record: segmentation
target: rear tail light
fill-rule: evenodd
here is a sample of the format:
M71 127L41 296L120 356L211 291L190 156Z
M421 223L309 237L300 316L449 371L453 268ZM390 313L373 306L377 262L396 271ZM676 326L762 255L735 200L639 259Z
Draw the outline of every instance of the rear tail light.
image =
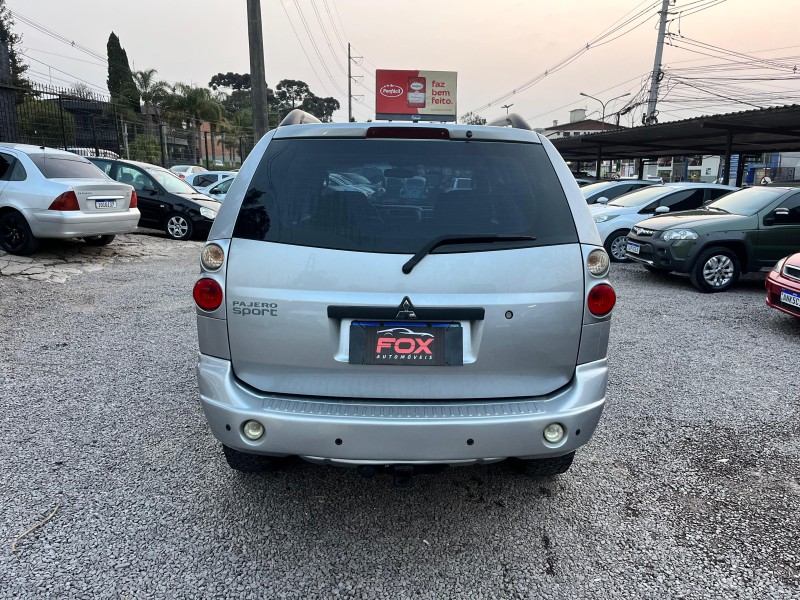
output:
M70 190L59 195L52 203L49 207L49 210L68 211L76 211L80 209L75 191Z
M222 288L218 282L209 278L201 278L195 285L193 291L193 297L198 307L205 311L214 311L222 304L223 296Z
M131 194L129 208L137 208L138 206L138 198L136 193L134 189Z
M594 316L599 317L605 316L611 312L615 305L616 301L616 295L614 290L609 284L599 284L592 288L588 295L587 302L587 306L589 310Z

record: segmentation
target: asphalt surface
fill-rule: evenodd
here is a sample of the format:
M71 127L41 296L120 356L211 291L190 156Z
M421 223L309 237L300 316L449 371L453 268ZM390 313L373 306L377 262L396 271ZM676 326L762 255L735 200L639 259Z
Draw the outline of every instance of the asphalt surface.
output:
M38 278L36 255L27 269L0 275L0 418L2 422L0 441L0 598L734 598L800 598L800 383L797 358L800 321L764 306L763 275L749 276L728 294L705 295L695 292L685 276L652 276L634 264L614 268L613 280L619 295L610 345L611 373L607 408L594 439L578 453L571 472L556 479L526 480L508 464L452 469L442 474L418 476L412 489L393 488L387 476L364 480L353 471L302 464L267 476L244 476L228 469L199 409L193 369L197 344L191 295L201 242L172 242L154 233L121 237L79 271ZM79 241L46 244L44 254L68 263L85 249ZM15 538L59 507L52 519L10 547Z

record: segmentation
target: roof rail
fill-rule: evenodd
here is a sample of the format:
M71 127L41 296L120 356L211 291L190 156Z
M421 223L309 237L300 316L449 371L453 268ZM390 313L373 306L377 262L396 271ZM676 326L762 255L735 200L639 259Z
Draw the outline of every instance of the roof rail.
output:
M496 119L488 123L489 126L504 127L510 127L527 130L532 130L531 126L517 113L512 113Z
M317 124L322 122L316 117L300 109L294 109L288 113L284 119L280 122L279 127L282 126L300 124L317 123Z

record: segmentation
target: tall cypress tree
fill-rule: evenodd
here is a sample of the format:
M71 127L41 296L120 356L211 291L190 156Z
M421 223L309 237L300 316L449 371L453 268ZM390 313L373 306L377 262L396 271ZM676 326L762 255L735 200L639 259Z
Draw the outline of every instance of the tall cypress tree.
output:
M108 75L107 84L112 100L136 112L140 112L140 96L132 75L126 51L122 48L118 37L112 32L109 37L107 45Z
M7 9L5 0L0 0L0 40L7 46L11 72L11 81L12 85L22 88L30 88L30 82L25 78L24 73L30 67L23 62L15 47L22 41L22 36L13 32L12 28L14 24L14 22ZM22 94L18 94L19 97L18 102L22 102Z

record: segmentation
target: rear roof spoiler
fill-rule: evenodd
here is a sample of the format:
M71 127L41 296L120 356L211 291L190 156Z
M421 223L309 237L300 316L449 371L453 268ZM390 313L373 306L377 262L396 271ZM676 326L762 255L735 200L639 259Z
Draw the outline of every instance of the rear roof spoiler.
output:
M488 123L489 126L504 127L509 127L526 130L532 130L531 126L527 122L527 121L518 114L512 113L496 119Z
M321 123L319 119L311 114L300 109L294 109L288 113L284 119L280 122L279 127L283 126L300 124Z

